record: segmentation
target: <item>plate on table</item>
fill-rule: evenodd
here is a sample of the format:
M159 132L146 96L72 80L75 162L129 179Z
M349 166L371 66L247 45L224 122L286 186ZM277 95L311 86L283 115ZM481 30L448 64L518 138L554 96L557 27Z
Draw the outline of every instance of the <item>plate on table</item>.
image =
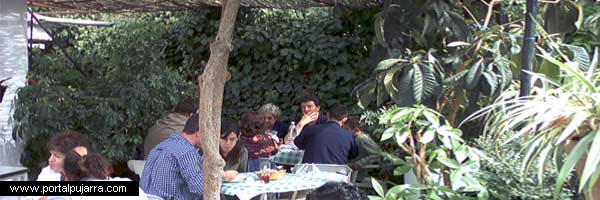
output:
M226 182L235 183L239 183L253 181L258 179L259 178L255 175L250 173L240 173L242 174L238 174L233 180L229 181L224 181Z

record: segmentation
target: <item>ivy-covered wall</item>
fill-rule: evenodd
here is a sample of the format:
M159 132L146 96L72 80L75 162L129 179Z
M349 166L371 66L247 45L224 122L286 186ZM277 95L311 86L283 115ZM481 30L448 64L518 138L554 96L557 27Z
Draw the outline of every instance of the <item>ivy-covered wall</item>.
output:
M236 25L236 35L233 42L234 46L229 61L229 68L233 78L227 82L224 99L224 114L229 117L236 117L245 112L256 109L261 105L270 102L279 105L284 112L282 118L296 117L300 113L297 100L304 92L316 94L323 100L323 109L335 103L342 103L350 106L356 103L350 96L352 89L369 74L370 66L365 63L372 36L372 11L351 12L327 9L311 9L309 10L244 10ZM208 60L208 45L217 27L216 22L208 20L214 13L204 11L199 14L186 15L172 36L174 41L180 41L176 49L171 51L173 66L181 66L181 71L188 72L194 79L200 72L199 67Z
M115 15L95 15L82 17L117 22L114 27L107 28L85 27L65 27L55 30L59 37L52 48L33 51L33 62L29 77L30 85L22 89L19 94L20 101L14 117L17 121L16 134L28 141L22 163L33 169L32 174L45 165L48 155L45 144L49 138L62 130L71 129L78 130L88 135L95 147L116 164L132 158L135 147L142 142L147 129L160 117L166 113L184 96L195 96L196 80L209 56L209 45L216 34L220 9L182 13L154 13ZM283 120L300 114L297 99L304 91L321 96L323 110L334 103L342 103L352 107L356 103L350 96L351 90L371 72L370 66L365 63L372 36L372 10L356 12L326 9L292 10L282 11L243 9L239 15L232 54L229 59L229 69L233 77L226 85L224 101L224 117L236 118L245 112L257 109L260 105L270 102L280 105L283 110ZM77 64L69 62L56 46L63 45Z

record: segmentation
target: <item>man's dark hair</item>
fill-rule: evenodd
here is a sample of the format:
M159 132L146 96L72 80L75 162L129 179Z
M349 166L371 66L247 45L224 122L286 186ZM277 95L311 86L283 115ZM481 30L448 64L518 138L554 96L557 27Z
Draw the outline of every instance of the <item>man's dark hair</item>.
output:
M89 143L87 137L79 132L71 130L65 130L52 137L48 142L47 147L49 151L57 151L64 154L74 148L78 146L83 146L89 149L90 148Z
M316 189L307 196L306 200L368 200L367 195L356 187L348 183L342 182L328 182Z
M193 115L186 121L186 122L184 126L183 132L189 135L192 135L199 131L199 114L197 113Z
M330 120L334 120L338 121L348 117L348 112L346 108L340 104L336 104L332 106L328 113L329 119Z
M199 106L198 105L198 101L192 98L186 98L182 100L175 106L173 112L189 115L187 114L196 113L197 111Z
M319 101L319 99L316 95L306 94L307 95L303 95L300 99L300 103L303 103L313 101L316 106L320 106Z

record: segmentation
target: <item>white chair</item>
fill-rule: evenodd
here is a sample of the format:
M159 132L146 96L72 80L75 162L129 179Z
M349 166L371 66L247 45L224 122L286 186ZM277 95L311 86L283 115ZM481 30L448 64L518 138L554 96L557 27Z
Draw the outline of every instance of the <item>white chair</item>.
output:
M143 160L129 160L127 163L129 169L139 176L141 177L145 163L147 161Z

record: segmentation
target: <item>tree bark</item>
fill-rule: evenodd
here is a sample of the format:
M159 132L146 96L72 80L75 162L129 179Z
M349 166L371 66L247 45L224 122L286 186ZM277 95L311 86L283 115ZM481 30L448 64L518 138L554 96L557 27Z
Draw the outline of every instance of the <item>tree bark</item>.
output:
M218 32L215 40L210 46L211 53L207 64L202 75L198 77L199 85L199 111L200 115L199 124L199 130L203 135L203 139L200 145L203 152L203 186L204 188L203 199L208 200L216 200L220 199L220 190L223 173L223 168L225 164L219 153L219 141L223 94L225 82L231 78L227 68L229 54L232 48L231 44L233 31L237 14L240 4L240 0L229 0L224 4L225 8L223 10Z

